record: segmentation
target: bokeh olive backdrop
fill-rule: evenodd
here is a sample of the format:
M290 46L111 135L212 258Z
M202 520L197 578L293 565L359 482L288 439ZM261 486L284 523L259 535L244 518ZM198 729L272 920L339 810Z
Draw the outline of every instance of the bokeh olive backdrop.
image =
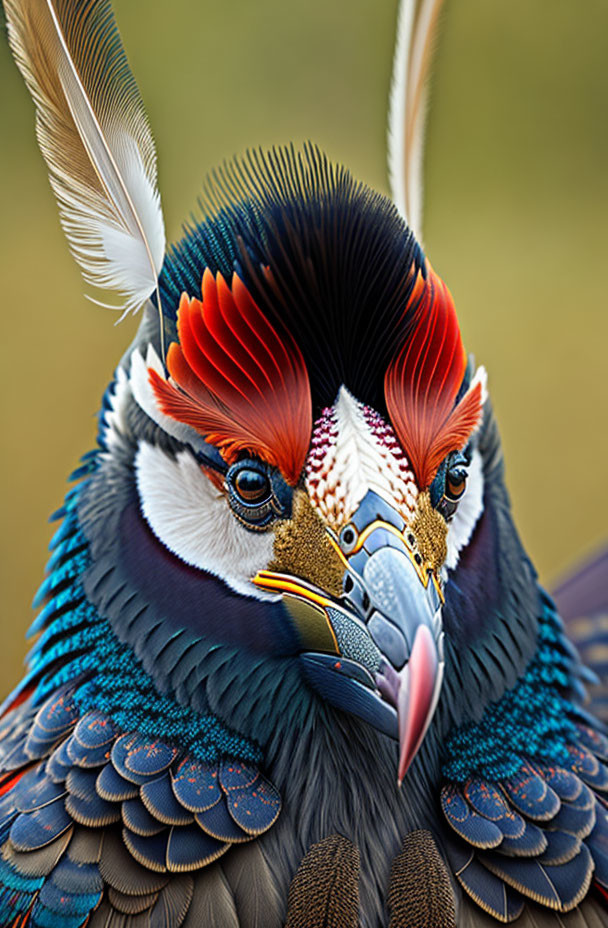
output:
M466 345L489 370L491 390L502 428L514 508L523 538L546 584L605 539L607 518L606 273L608 186L608 4L603 0L451 0L445 13L435 73L428 145L426 249L455 295ZM312 139L369 183L385 191L385 117L396 9L395 0L174 0L114 0L118 23L156 134L161 189L169 237L174 239L194 205L204 175L214 164L248 146ZM3 312L0 392L2 492L0 689L4 691L19 678L32 595L41 577L51 530L45 518L62 500L65 476L94 441L96 408L113 368L135 331L136 319L114 327L115 315L83 299L83 283L66 247L34 134L32 105L3 40L0 46L0 252Z

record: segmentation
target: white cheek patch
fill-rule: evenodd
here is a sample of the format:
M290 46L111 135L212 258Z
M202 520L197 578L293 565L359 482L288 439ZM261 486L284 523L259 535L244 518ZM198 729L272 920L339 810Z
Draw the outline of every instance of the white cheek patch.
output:
M468 472L467 488L449 526L447 538L447 557L444 565L449 569L454 569L458 562L461 550L469 543L475 527L483 511L483 500L484 482L481 452L475 449Z
M204 474L193 455L186 451L179 453L174 460L159 448L142 442L137 453L135 463L137 484L143 513L152 531L165 546L185 563L220 577L236 592L257 598L274 600L278 597L257 589L249 580L259 571L267 567L273 556L274 533L253 533L244 528L235 518L225 497Z

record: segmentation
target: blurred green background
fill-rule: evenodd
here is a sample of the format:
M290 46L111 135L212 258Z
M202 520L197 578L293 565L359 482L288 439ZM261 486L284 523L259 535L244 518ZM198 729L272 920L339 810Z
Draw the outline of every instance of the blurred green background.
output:
M466 345L487 366L506 451L508 481L521 534L546 584L605 539L608 511L606 481L608 403L606 385L608 322L605 293L608 189L608 78L608 4L603 0L508 0L451 0L445 14L436 63L427 153L425 246L436 270L446 279L455 297ZM114 6L130 61L147 105L158 148L160 181L169 238L174 239L195 204L204 174L217 163L248 146L312 139L366 182L386 191L385 120L396 10L395 0L247 0L147 2L115 0ZM41 578L51 531L45 517L62 502L66 475L95 440L95 410L114 366L135 331L136 319L114 327L114 314L84 300L81 277L67 250L34 134L32 105L4 41L0 46L1 145L0 150L0 247L4 319L2 361L2 492L1 573L3 646L0 651L0 678L4 692L20 677L32 595Z

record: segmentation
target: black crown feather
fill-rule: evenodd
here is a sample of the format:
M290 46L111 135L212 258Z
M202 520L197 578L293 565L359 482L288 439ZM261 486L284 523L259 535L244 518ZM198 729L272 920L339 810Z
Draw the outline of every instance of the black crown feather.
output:
M362 401L384 412L384 376L389 363L404 342L412 322L412 313L407 307L418 270L423 270L424 256L411 231L388 198L355 180L344 167L333 165L317 147L307 143L300 152L291 147L274 149L267 153L251 151L214 172L207 181L200 204L204 217L186 228L186 235L167 255L160 281L163 307L169 321L174 320L182 291L198 296L205 267L229 279L235 269L268 319L280 318L300 346L309 372L314 408L319 409L332 403L342 382Z

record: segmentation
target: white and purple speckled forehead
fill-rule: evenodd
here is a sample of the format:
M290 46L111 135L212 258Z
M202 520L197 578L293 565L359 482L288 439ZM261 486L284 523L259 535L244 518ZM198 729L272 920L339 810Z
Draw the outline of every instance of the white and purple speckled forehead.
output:
M314 425L310 451L305 466L305 479L311 502L325 521L336 531L348 522L368 491L372 490L394 507L409 521L415 511L418 492L413 472L392 428L376 411L361 404L343 385L333 406L324 409Z

